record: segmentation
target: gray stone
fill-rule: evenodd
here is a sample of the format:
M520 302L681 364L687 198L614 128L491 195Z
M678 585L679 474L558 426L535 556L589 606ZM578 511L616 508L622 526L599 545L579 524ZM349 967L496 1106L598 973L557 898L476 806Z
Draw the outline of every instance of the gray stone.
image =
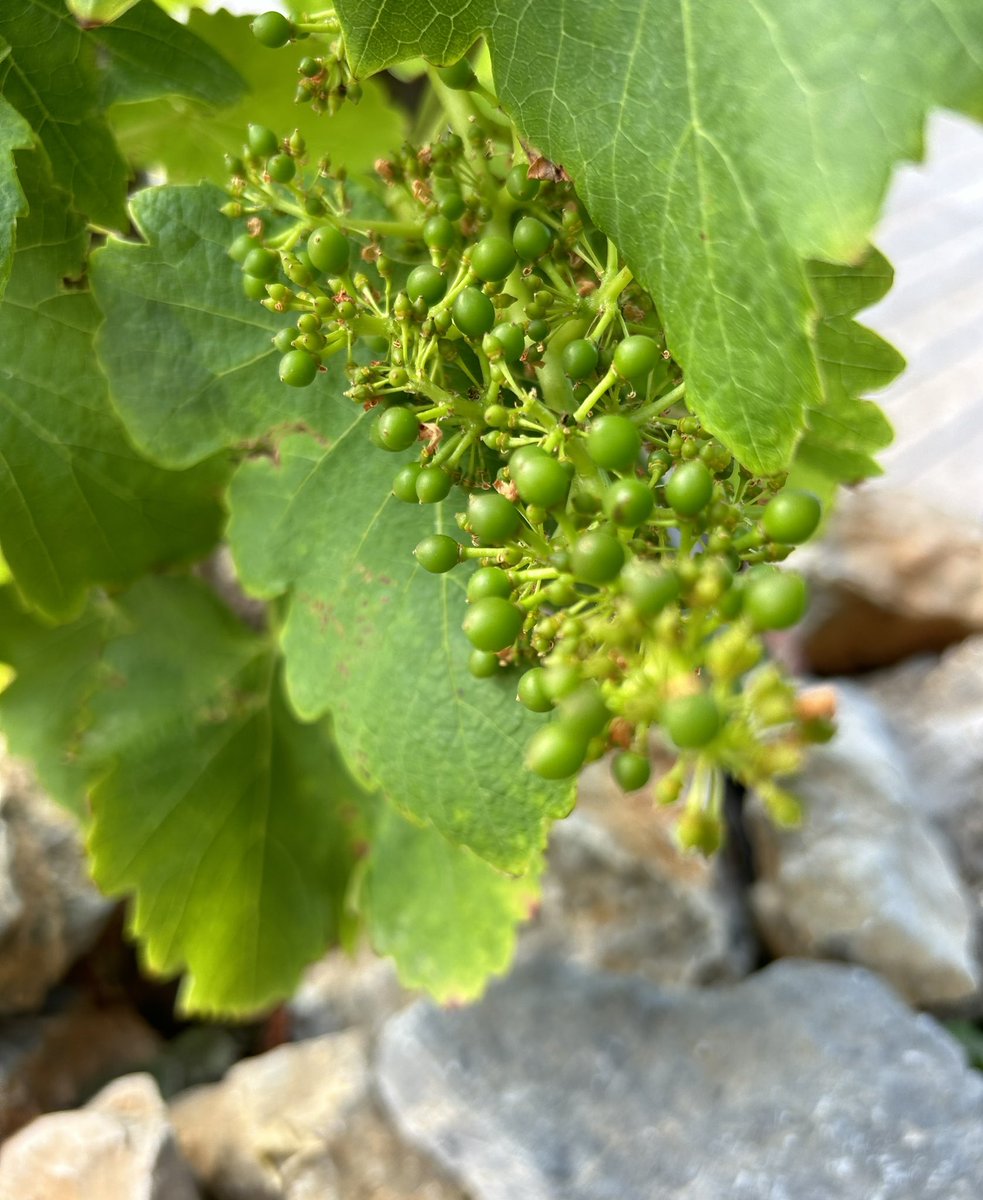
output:
M108 1085L82 1111L54 1113L40 1118L9 1139L0 1150L0 1200L198 1200L199 1194L186 1163L182 1160L167 1120L166 1109L151 1076L131 1074Z
M341 1200L331 1150L357 1106L366 1099L368 1084L365 1040L361 1032L348 1031L282 1047L238 1063L221 1083L192 1090L176 1098L171 1107L172 1118L183 1153L209 1193L222 1200Z
M60 980L68 968L97 939L113 906L102 897L88 878L80 831L74 818L39 792L23 768L0 752L0 1016L37 1010L51 986Z
M862 968L784 960L732 987L667 993L640 979L588 973L567 963L532 962L492 988L483 1002L471 1008L444 1012L423 1001L390 1020L381 1039L376 1071L381 1094L401 1132L450 1169L473 1200L815 1200L976 1200L983 1192L983 1077L969 1070L956 1043L930 1018L911 1013L887 986Z
M350 1028L359 1028L371 1033L410 999L410 994L400 987L392 960L381 958L364 945L352 956L341 950L333 950L307 969L297 990L287 1005L292 1037L296 1040L308 1039Z
M750 898L762 938L774 954L843 959L865 965L885 976L912 1003L926 1007L954 1005L975 994L980 982L973 951L973 927L969 900L947 848L918 810L911 789L903 750L888 731L878 707L854 687L838 684L838 735L827 745L815 749L804 772L788 785L804 804L804 820L799 828L778 829L755 800L746 806L747 827L755 858L756 878Z
M660 984L699 984L739 979L751 969L757 954L742 892L723 857L711 861L679 850L672 833L677 814L653 804L650 789L625 796L613 781L607 762L597 762L582 774L575 812L552 828L540 910L520 942L520 959L547 952L589 966L639 973Z

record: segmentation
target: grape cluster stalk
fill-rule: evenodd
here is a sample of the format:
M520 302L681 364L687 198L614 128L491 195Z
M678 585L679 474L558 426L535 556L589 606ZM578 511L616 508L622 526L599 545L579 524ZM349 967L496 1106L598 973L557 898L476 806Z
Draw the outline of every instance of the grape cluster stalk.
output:
M565 171L525 145L466 59L445 68L430 68L429 128L364 178L350 178L342 165L310 153L302 137L251 124L241 156L229 159L231 198L224 211L241 225L229 251L242 268L245 293L285 319L274 338L283 385L311 387L335 355L344 361L350 400L372 413L371 441L396 459L391 492L401 503L452 506L460 536L438 531L407 550L427 572L468 571L465 632L474 677L513 677L518 703L549 716L528 742L526 766L549 780L567 779L610 750L613 775L626 791L650 785L650 738L656 730L676 754L675 765L653 785L659 803L683 801L676 833L682 845L710 853L723 837L723 779L728 775L758 792L777 822L794 823L800 806L778 781L800 769L807 745L832 735L832 706L803 695L767 656L762 636L797 624L807 607L803 577L776 565L819 528L821 505L812 494L749 473L687 407L684 374L672 357L655 306L611 240L593 225ZM274 47L296 37L320 39L327 53L303 59L298 96L328 110L362 90L347 68L338 23L330 11L300 25L258 17L256 35Z

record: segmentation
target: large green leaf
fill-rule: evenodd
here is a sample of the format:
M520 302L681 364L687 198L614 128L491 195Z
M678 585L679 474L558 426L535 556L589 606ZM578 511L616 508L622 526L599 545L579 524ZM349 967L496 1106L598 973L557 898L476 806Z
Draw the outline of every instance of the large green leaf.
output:
M222 518L218 500L228 465L213 459L189 472L168 472L143 460L130 445L109 402L105 380L96 360L93 341L100 316L90 294L81 286L64 284L79 277L88 240L82 222L67 209L65 196L43 177L41 155L20 151L17 164L31 210L19 223L17 251L7 291L0 308L0 345L17 350L0 360L0 544L20 591L32 605L52 615L66 616L78 610L91 583L122 583L159 564L204 553L218 535Z
M416 826L386 804L375 825L365 874L358 892L358 906L367 923L370 938L377 952L393 957L402 983L409 987L425 989L440 1002L467 1002L480 995L490 976L507 970L514 954L517 923L529 917L538 895L538 870L517 879L503 875L464 847L453 846L431 827Z
M0 297L2 297L10 273L15 241L15 231L17 219L26 213L26 200L17 178L14 150L29 148L33 142L33 137L29 124L0 96Z
M286 322L243 295L241 269L228 257L228 247L238 229L218 211L224 197L217 188L207 185L147 189L133 196L131 217L146 240L144 245L113 239L90 260L93 289L106 318L99 339L99 355L110 381L116 404L134 441L157 460L174 465L193 463L222 447L254 439L279 426L323 427L327 411L339 401L324 377L302 392L279 384L271 335Z
M399 146L404 136L403 120L397 108L387 103L382 88L370 83L359 106L347 105L332 118L316 116L308 106L294 104L298 62L311 48L302 41L276 52L263 47L250 33L248 20L222 11L212 14L193 12L188 25L192 33L219 52L247 80L248 96L235 105L218 113L193 102L174 98L113 108L111 117L123 150L134 163L146 167L162 167L172 182L196 182L205 179L222 184L228 182L222 159L226 153L240 151L248 123L259 121L285 136L298 127L307 140L314 161L325 153L355 171L370 168L374 160Z
M183 24L166 15L153 0L142 1L110 24L94 29L91 35L107 54L105 104L143 101L165 96L178 96L196 100L207 106L226 106L236 101L247 90L245 81L214 48L197 36Z
M0 49L8 45L11 51L0 60L0 93L27 119L48 154L56 182L71 194L76 208L95 224L108 229L126 228L125 196L127 170L102 111L103 83L97 62L97 46L90 34L78 26L60 0L5 0L0 6Z
M0 660L14 669L15 675L0 694L0 726L11 753L32 761L40 784L52 798L82 817L86 816L85 772L79 758L79 740L84 724L85 706L97 683L99 662L112 617L109 604L93 603L77 620L53 627L25 611L11 586L0 588Z
M378 787L399 807L504 870L524 872L543 846L547 819L565 813L572 802L571 787L543 784L521 765L525 744L540 720L515 701L515 680L475 680L467 669L468 645L460 629L466 601L458 573L436 577L417 567L411 549L420 538L446 522L442 507L404 505L389 494L395 457L370 445L365 416L339 395L329 436L289 435L278 444L275 458L255 459L239 468L230 493L230 541L245 588L265 597L291 594L282 636L289 696L300 715L311 720L330 709L340 749L365 784Z
M498 95L531 141L568 169L597 223L617 240L638 276L656 299L674 356L686 370L688 401L749 466L770 472L788 465L807 409L820 405L820 379L810 334L812 306L803 260L851 261L862 252L895 162L920 155L924 113L936 103L983 116L983 5L974 0L635 0L614 5L585 0L337 0L355 70L365 74L419 53L442 62L460 55L482 33L487 34Z
M253 1013L290 993L302 971L336 936L351 863L350 828L360 803L359 793L339 764L324 724L301 726L291 717L280 697L274 651L268 639L242 628L210 594L186 580L158 580L139 583L120 603L127 629L106 651L106 689L92 701L93 726L87 738L87 761L105 774L92 790L91 852L95 881L109 894L135 893L129 920L150 970L167 976L185 970L183 1006L196 1012Z
M824 385L825 403L807 412L807 428L797 448L790 478L794 484L811 489L830 502L838 483L851 484L881 473L873 455L891 442L892 427L877 405L861 397L886 386L904 369L904 358L888 342L853 319L856 313L872 305L890 289L894 272L884 256L872 248L859 266L852 267L816 262L810 264L810 278L821 315L816 332L817 349Z

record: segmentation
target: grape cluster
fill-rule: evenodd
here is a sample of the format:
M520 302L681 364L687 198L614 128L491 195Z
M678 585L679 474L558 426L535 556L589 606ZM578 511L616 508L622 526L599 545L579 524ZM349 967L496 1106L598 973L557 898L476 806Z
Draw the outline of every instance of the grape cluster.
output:
M778 821L795 820L797 802L774 781L798 769L806 744L831 734L830 706L808 702L766 657L762 636L795 625L807 607L806 585L799 575L775 565L820 525L820 505L812 494L751 475L687 408L685 382L668 349L656 308L611 241L592 225L564 171L525 150L464 63L431 74L444 108L431 138L377 164L374 179L353 181L325 160L310 162L302 139L251 125L242 157L232 161L230 214L246 222L229 253L242 265L244 291L286 319L275 339L283 384L309 387L332 355L344 355L351 399L374 413L371 440L384 452L415 455L394 469L392 492L402 503L436 504L454 495L462 538L435 532L413 551L422 569L438 574L470 566L464 632L473 647L468 666L477 678L514 677L518 702L550 717L528 743L527 766L546 779L564 779L611 749L613 776L628 791L650 783L649 738L656 728L677 752L676 764L654 787L659 801L686 800L677 830L683 844L709 852L720 841L723 774L757 789Z

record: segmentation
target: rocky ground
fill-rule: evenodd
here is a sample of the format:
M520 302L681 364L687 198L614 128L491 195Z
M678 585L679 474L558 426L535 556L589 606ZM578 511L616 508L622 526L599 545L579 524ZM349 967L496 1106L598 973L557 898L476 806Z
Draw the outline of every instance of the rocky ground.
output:
M848 498L821 545L798 555L817 597L803 637L775 646L803 675L822 674L837 692L841 734L816 753L796 787L808 814L801 828L781 832L767 822L753 796L732 798L729 850L711 865L676 851L667 815L641 794L622 798L599 763L584 776L579 808L555 830L541 910L522 938L516 969L474 1007L444 1010L404 994L385 961L332 955L312 968L289 1006L255 1027L181 1026L172 1017L173 991L142 979L120 934L120 917L86 882L76 828L7 763L0 809L0 1136L0 1200L696 1200L973 1200L983 1194L983 1077L967 1059L966 1043L983 1041L983 540L980 528L928 513L912 498L873 489Z

